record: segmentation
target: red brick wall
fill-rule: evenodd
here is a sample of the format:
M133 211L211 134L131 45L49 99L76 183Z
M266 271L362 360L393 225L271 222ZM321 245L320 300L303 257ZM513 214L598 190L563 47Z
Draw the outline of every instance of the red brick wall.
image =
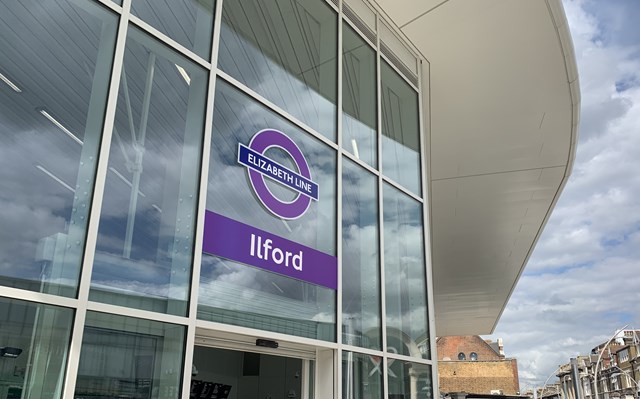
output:
M482 394L490 394L492 390L502 390L505 395L515 395L519 394L519 387L517 367L517 362L515 359L492 361L438 361L439 388L441 392L462 392Z
M470 360L470 353L474 352L478 354L478 361L500 360L500 356L479 336L451 336L447 337L439 337L437 341L437 349L438 361L448 357L450 360L454 361L458 360L458 353L463 352L466 356L466 360Z

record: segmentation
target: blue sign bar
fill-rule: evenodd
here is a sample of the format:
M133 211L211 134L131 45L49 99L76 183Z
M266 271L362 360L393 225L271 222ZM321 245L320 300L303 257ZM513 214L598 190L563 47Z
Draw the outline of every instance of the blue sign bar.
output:
M239 145L238 158L239 163L256 171L314 200L318 200L319 189L317 184L309 179L274 161L240 143Z

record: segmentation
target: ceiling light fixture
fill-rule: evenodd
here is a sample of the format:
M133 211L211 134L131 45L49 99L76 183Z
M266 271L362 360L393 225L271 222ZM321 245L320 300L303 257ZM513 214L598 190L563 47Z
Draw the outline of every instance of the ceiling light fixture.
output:
M6 83L9 87L15 91L15 92L20 93L23 91L15 84L4 75L1 72L0 74L0 80L1 80Z
M0 349L0 357L15 358L16 358L21 354L23 350L19 348L13 347L3 347L1 348Z
M36 165L35 167L39 170L47 175L55 181L70 191L74 193L75 193L75 190L69 185L49 171L42 166L40 165Z
M176 64L174 64L180 74L186 82L189 86L191 81L191 80L188 74L184 68Z
M352 149L353 147L353 152L354 156L358 159L360 159L359 154L357 143L355 139L351 139Z
M55 125L71 138L78 143L78 144L83 145L83 141L81 140L63 125L44 109L42 108L41 108L37 110L51 122Z

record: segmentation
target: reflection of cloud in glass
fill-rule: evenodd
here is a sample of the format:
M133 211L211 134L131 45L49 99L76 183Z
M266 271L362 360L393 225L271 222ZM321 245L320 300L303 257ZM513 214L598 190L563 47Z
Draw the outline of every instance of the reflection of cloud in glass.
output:
M327 340L334 340L335 318L335 291L249 266L203 254L199 295L199 318L207 320L219 321L223 320L228 323Z
M183 305L167 307L167 313L185 315L191 268L196 215L195 208L197 196L204 114L206 72L202 69L168 50L161 44L148 38L146 34L136 29L129 29L109 160L109 165L99 229L92 281L92 299L117 304L120 299L107 293L116 292L124 293L126 287L140 290L126 292L133 296L153 295L182 300ZM152 310L162 309L143 300L135 300L126 305ZM176 67L180 66L189 75L189 85Z
M414 340L428 332L428 326L426 302L426 267L424 253L424 236L423 232L421 204L388 185L384 186L384 234L385 288L387 315L387 326L402 331Z
M252 0L240 3L232 1L224 5L221 32L219 62L222 69L330 139L335 137L337 80L337 16L333 10L321 2L302 0L294 2L276 0L266 7L258 1Z
M0 148L0 180L4 188L0 191L0 272L3 276L38 280L42 267L36 263L38 256L37 246L40 239L62 232L67 232L67 224L70 217L74 194L36 166L48 171L69 186L76 186L78 147L74 153L65 149L65 141L69 139L54 129L34 131L21 131L12 138L8 137L2 132L3 144Z

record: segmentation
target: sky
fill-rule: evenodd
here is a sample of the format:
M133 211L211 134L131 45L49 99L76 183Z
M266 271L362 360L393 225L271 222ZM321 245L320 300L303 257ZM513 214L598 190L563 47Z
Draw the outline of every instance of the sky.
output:
M564 5L575 49L581 89L581 110L577 153L572 174L533 253L493 335L485 338L503 338L506 355L518 359L521 392L558 379L553 375L558 366L579 354L588 354L592 348L608 340L620 327L640 328L640 0L564 0Z

